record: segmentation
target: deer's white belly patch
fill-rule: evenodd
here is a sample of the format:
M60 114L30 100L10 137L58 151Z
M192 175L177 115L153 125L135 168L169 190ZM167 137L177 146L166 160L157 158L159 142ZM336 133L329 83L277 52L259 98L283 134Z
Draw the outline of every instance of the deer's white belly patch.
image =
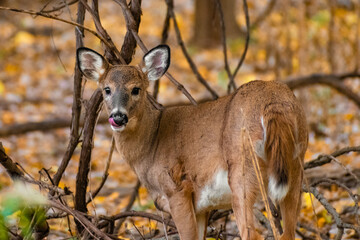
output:
M224 170L219 170L214 176L212 180L206 186L205 185L201 191L199 199L196 205L197 207L196 209L198 213L203 210L215 208L223 208L227 207L231 205L231 190L228 183L228 172Z

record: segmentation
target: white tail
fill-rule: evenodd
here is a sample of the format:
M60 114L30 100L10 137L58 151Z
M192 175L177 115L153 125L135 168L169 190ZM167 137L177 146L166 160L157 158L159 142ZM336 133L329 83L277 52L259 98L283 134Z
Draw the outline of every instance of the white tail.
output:
M87 78L97 81L103 91L105 104L109 115L109 121L114 133L117 149L134 170L153 198L158 209L171 213L182 240L205 239L208 214L212 209L233 208L240 234L243 240L250 239L261 239L259 234L254 230L252 208L259 193L259 187L250 157L240 150L241 142L240 133L243 126L247 129L254 144L265 185L268 185L269 195L280 204L281 212L284 222L284 233L281 239L294 239L295 235L296 220L300 209L300 192L303 174L302 163L307 146L307 130L305 116L301 106L287 86L278 82L254 81L241 86L236 92L215 101L203 103L198 106L185 106L171 107L160 110L156 109L148 100L146 90L151 80L159 79L166 71L170 63L170 48L162 44L144 55L142 67L117 65L112 67L100 54L86 48L78 49L77 56L79 67Z

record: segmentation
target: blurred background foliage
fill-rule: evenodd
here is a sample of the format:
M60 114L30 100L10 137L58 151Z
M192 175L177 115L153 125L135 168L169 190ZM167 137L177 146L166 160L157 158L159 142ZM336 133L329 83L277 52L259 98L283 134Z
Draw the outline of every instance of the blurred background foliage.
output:
M360 66L359 39L360 2L356 0L284 0L280 1L260 0L248 0L250 23L263 15L264 19L251 28L249 49L245 61L236 78L237 86L255 79L279 80L316 73L338 74L358 70ZM0 128L17 123L35 122L60 118L70 119L71 113L75 46L74 27L53 20L0 10ZM294 91L305 107L310 128L310 141L305 160L310 160L322 153L329 153L346 146L360 145L360 112L356 104L329 87L315 85ZM203 76L221 96L226 95L228 80L224 67L223 54L216 35L221 30L215 21L207 21L208 31L216 32L213 37L201 36L199 28L199 12L210 12L210 18L215 19L215 13L201 5L200 0L175 0L175 10L180 29L188 50ZM47 169L51 175L55 173L65 151L69 137L69 127L45 131L36 131L25 134L0 137L9 155L23 166L31 175L43 180L47 179L42 168ZM92 214L102 215L118 213L126 206L137 178L116 152L112 161L108 180L99 195L89 207ZM211 96L195 78L177 43L172 24L167 43L171 46L172 55L170 71L178 81L184 85L197 100L207 99ZM139 33L149 48L160 44L162 28L166 13L166 3L162 0L148 0L142 2L142 16ZM242 1L237 0L228 8L224 8L225 15L232 15L235 25L229 28L228 51L230 67L234 70L244 48L246 29ZM98 124L96 128L90 175L90 188L94 190L101 180L111 141L111 128L106 124ZM110 0L102 0L100 4L100 14L103 25L117 45L121 46L126 30L121 8ZM160 81L159 102L165 105L187 103L187 99L166 79ZM58 5L64 1L1 0L0 5L39 11L48 3L46 10ZM80 151L79 145L59 186L74 190L76 173ZM121 232L123 237L129 236L129 232L136 234L133 224L141 226L144 233L156 227L153 222L141 218L127 221ZM335 187L326 193L326 197L334 200L334 205L340 212L351 204L349 197ZM66 219L50 220L52 231L50 239L69 236ZM156 211L145 189L141 187L134 209ZM315 203L318 226L327 228L331 234L332 221L321 206ZM314 223L313 212L308 195L304 195L302 219L310 224ZM360 157L354 153L340 158L342 163L350 169L360 169ZM76 17L76 3L54 13L60 17L74 21ZM85 46L102 53L100 41L90 34L85 32ZM346 85L356 93L360 92L360 78L353 78L345 81ZM320 175L331 175L339 172L342 168L336 165L330 165L321 169ZM5 189L12 184L4 170L0 168L0 189ZM92 82L87 82L84 92L84 102L98 86ZM138 48L132 64L137 65L142 58L142 52ZM85 21L86 26L95 29L91 18L87 13ZM272 1L274 5L269 13L263 13ZM354 233L349 230L344 237L352 238ZM5 202L1 211L8 207ZM1 194L0 199L4 198L5 194ZM2 215L0 222L5 221Z

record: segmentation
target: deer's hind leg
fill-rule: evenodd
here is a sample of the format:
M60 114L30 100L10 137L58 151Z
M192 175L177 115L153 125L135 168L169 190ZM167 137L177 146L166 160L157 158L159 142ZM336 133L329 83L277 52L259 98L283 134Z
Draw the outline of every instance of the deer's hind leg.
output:
M198 235L198 239L200 240L204 240L206 239L206 235L208 222L209 213L207 212L199 214L196 215L196 216Z
M253 206L256 200L259 191L256 177L253 171L249 171L249 159L248 159L244 162L245 166L241 166L242 164L238 162L229 166L229 183L232 193L232 205L233 209L240 235L242 240L259 240L263 238L256 231L254 225L254 221Z
M280 201L279 202L281 214L282 215L284 232L279 240L295 240L295 233L297 221L301 208L301 193L300 188L301 190L302 176L302 171L299 175L293 176L291 180L289 191L285 197L285 198Z

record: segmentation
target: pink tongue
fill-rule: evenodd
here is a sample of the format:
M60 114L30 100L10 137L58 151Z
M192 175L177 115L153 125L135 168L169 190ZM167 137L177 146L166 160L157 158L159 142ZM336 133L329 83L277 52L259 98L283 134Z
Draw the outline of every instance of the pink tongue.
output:
M109 122L111 125L116 127L120 127L120 126L116 124L113 118L109 118Z

